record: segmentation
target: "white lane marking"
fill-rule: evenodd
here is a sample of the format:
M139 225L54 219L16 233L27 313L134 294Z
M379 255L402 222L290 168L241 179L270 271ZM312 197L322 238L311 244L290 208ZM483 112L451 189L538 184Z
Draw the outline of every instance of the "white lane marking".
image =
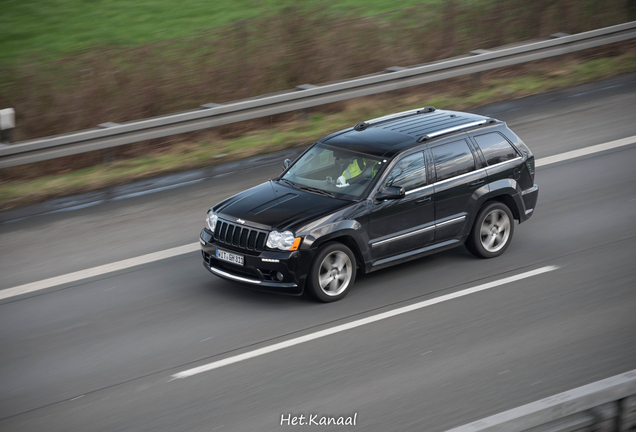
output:
M588 155L604 151L629 145L636 143L636 136L632 136L614 141L596 145L547 157L536 160L535 165L536 167L548 165L566 160Z
M0 290L0 300L36 291L71 282L75 282L82 279L96 276L151 262L176 256L182 254L189 253L199 249L199 243L195 243L179 247L149 254L134 258L96 267L89 269L56 277L11 288ZM540 167L570 159L629 145L636 143L636 136L632 136L626 138L606 143L596 145L536 160L535 166Z
M396 309L309 334L244 353L187 370L172 375L172 379L181 379L259 356L334 334L372 323L409 312L454 299L534 276L556 270L559 266L547 266L541 268L480 285Z
M55 286L74 282L93 277L161 260L200 250L199 243L194 243L144 255L75 272L60 276L18 286L0 291L0 300L16 296L41 290Z

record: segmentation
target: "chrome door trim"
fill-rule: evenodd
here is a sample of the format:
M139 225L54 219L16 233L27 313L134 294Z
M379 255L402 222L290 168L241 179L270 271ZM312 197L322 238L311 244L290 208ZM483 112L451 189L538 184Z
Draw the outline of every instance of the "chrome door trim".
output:
M390 238L372 243L372 247L389 242L402 238L425 232L435 228L435 224L427 227L403 234L398 235Z
M390 238L375 242L371 243L371 247L389 242L421 233L434 229L438 227L460 222L466 219L466 215L455 218L423 228L419 229L406 233L395 236Z
M460 222L466 219L466 215L462 216L445 221L440 223L436 223L435 228L446 225L455 223Z
M433 192L434 184L429 184L419 187L419 188L407 191L406 194L407 195L421 191L427 188L431 188L431 192Z

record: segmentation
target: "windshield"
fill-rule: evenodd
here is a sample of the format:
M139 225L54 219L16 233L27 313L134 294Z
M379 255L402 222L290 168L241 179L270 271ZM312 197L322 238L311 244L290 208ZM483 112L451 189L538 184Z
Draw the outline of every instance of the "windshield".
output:
M302 189L306 188L311 192L327 192L333 197L355 199L362 197L365 192L378 177L386 164L387 160L343 149L332 148L323 144L317 144L305 153L281 178Z

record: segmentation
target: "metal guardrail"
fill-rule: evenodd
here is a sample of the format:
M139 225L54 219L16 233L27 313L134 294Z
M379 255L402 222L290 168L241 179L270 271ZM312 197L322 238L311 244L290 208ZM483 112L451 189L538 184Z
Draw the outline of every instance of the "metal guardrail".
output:
M573 35L560 35L556 38L509 48L476 51L471 55L407 68L393 67L382 73L317 86L305 85L291 91L218 105L212 104L202 105L201 109L120 124L106 123L95 129L21 142L0 148L0 169L138 142L293 111L345 100L409 87L569 53L635 38L636 34L636 21Z
M599 381L485 418L475 422L446 431L448 432L582 432L586 431L605 432L623 432L636 431L636 369L628 372Z

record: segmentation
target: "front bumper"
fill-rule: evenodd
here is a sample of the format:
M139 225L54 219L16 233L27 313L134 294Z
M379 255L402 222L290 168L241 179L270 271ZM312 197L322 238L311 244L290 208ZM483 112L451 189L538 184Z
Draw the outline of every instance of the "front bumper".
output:
M304 283L308 268L306 264L305 253L298 251L289 252L283 251L271 251L265 250L259 253L228 248L227 245L218 245L214 243L213 234L205 229L201 232L200 241L204 267L213 274L223 279L244 285L254 289L282 294L295 295L302 295ZM216 255L217 249L244 256L244 266L217 259ZM282 275L282 281L277 275Z

